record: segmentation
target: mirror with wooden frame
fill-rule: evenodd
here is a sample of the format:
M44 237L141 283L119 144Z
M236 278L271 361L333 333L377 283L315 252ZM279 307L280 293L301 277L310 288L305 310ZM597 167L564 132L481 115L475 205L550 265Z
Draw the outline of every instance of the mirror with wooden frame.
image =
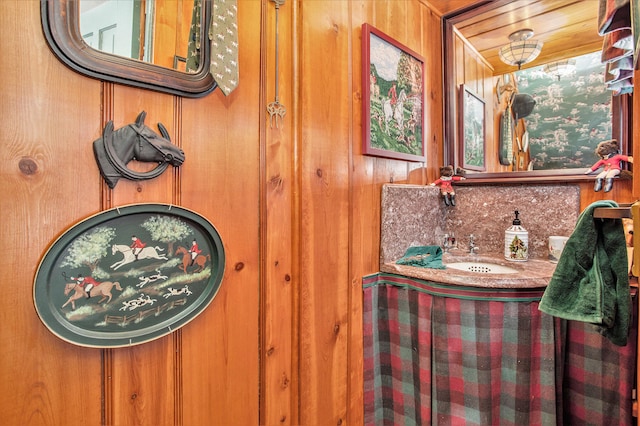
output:
M83 36L80 26L80 4L82 0L41 0L41 17L44 34L51 49L60 60L72 69L84 75L102 80L188 97L202 97L215 89L216 84L209 71L209 43L207 43L206 28L211 12L211 0L203 0L198 32L189 36L203 41L197 50L188 52L177 51L185 47L175 48L170 52L168 60L153 60L141 45L140 38L161 40L164 36L159 33L160 28L166 29L167 25L149 25L137 23L142 29L140 36L134 36L129 45L135 45L140 51L140 56L135 52L126 55L112 53L106 49L92 48ZM195 14L191 13L199 1L181 2L165 0L173 4L181 3L190 4L183 7L184 14L173 14L179 17L173 27L190 27ZM198 65L187 73L185 63L189 54L196 55ZM162 10L162 0L155 0L151 2L136 1L130 3L155 3L158 10ZM155 47L159 51L162 43L157 40ZM144 16L144 10L138 10L139 16ZM154 28L155 33L147 31Z
M602 39L592 27L597 27L595 12L574 1L554 2L551 8L549 0L519 1L498 0L483 3L479 6L442 18L445 33L444 48L444 90L445 110L444 137L445 163L460 166L464 164L462 156L464 152L463 142L459 133L460 128L459 105L461 87L470 87L480 94L487 106L486 167L481 171L469 169L466 183L533 182L559 182L593 180L593 176L585 175L585 168L574 164L570 166L546 167L530 170L531 159L526 158L516 158L510 155L508 160L502 158L500 148L500 120L505 104L498 91L518 68L506 65L498 59L498 49L508 42L508 34L527 22L535 27L544 43L540 56L533 62L522 67L525 71L564 59L573 58L602 49ZM611 108L610 137L620 140L623 154L629 153L631 95L609 96ZM553 24L559 17L578 20L581 22L569 22L565 28ZM583 27L587 27L588 34L595 33L595 37L570 32L581 31ZM523 130L516 127L518 120L514 120L513 134ZM520 93L528 93L529 87L520 87ZM568 48L566 39L576 40ZM517 141L524 142L514 136L514 152ZM557 84L569 85L568 79ZM549 78L550 85L556 83ZM594 155L590 148L588 155Z

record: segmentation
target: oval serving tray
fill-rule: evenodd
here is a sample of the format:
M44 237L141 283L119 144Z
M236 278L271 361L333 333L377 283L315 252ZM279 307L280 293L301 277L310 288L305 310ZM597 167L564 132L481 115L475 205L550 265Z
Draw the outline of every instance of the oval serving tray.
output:
M53 243L42 258L34 283L34 299L36 311L46 327L59 338L80 346L105 348L136 345L162 337L183 326L200 314L212 301L220 288L225 266L224 246L215 227L201 215L181 207L165 204L137 204L115 208L90 217L74 225ZM146 246L138 252L132 249L134 236ZM195 244L199 252L193 261L189 250ZM86 293L92 278L97 284Z

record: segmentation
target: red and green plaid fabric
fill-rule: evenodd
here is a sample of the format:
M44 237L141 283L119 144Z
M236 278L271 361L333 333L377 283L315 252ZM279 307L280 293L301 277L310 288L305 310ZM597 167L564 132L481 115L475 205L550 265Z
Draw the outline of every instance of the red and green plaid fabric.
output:
M425 293L403 288L382 285L369 287L365 291L364 312L364 376L365 424L390 425L416 425L429 424L431 417L431 305L433 297Z
M381 272L364 278L364 369L365 425L632 425L631 400L635 368L635 337L625 348L613 345L589 324L555 318L538 311L538 302L544 290L484 289L446 286ZM630 333L635 336L636 320Z
M589 324L576 321L567 321L564 356L563 393L564 425L628 425L635 424L632 414L632 392L634 386L637 339L637 297L633 297L632 308L634 313L627 345L623 347L617 346L601 335Z

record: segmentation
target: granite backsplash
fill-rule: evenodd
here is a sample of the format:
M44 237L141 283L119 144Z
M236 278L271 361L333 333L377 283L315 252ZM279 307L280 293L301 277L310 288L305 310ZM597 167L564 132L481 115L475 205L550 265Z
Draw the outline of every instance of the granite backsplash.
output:
M548 239L550 235L570 236L575 226L580 212L580 190L578 185L529 185L517 184L511 185L461 186L456 188L456 206L446 207L442 201L438 187L417 185L385 184L382 191L381 226L381 263L393 262L403 256L408 247L423 245L438 245L443 234L453 232L458 242L459 251L467 248L470 234L474 234L480 254L500 255L504 253L504 232L512 224L515 209L519 211L522 225L529 233L529 252L531 258L546 260Z

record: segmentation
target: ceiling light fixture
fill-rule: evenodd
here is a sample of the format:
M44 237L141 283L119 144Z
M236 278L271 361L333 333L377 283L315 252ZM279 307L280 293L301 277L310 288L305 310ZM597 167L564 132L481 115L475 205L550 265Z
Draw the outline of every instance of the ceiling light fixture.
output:
M534 40L530 40L534 33L532 29L523 29L510 34L509 37L510 43L499 49L499 57L505 64L517 66L520 71L522 65L535 60L540 53L543 45L542 41Z
M543 71L553 77L556 77L558 81L562 76L566 76L575 71L576 65L575 67L576 62L575 59L566 59L548 64L544 64Z

